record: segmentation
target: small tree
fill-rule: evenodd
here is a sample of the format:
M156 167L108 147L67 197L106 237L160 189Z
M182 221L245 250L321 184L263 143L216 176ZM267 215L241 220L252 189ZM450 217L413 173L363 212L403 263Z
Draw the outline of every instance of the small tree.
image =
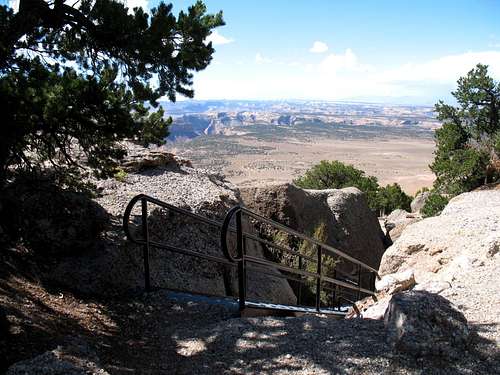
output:
M443 121L443 126L437 130L435 136L436 142L435 161L429 166L436 175L435 189L444 193L454 195L471 190L485 183L498 181L500 177L498 163L500 151L500 83L493 80L488 74L487 66L479 64L465 76L459 79L457 90L452 93L458 103L457 107L448 105L441 101L435 107L439 120Z
M411 202L411 198L403 192L400 186L396 183L392 185L387 185L385 188L378 185L377 178L373 176L366 176L364 171L357 169L351 165L347 165L339 161L322 161L314 166L301 177L293 181L297 186L308 189L338 189L348 187L356 187L365 193L370 208L378 213L383 212L387 213L397 208L408 210Z
M65 185L78 184L82 170L80 161L84 160L97 176L112 175L116 160L122 157L125 151L119 147L119 141L129 139L146 145L152 143L161 144L168 133L169 120L164 118L163 110L158 107L158 99L164 96L175 102L177 93L193 98L192 81L194 71L202 70L210 63L214 49L206 40L214 28L223 24L222 13L207 14L205 6L200 0L176 17L172 13L172 5L161 3L147 15L140 7L131 12L118 0L84 0L68 3L64 1L21 0L17 13L7 6L0 6L0 86L2 122L0 141L0 189L8 178L20 171L38 173L49 170Z
M380 187L378 194L378 207L381 212L387 214L398 208L403 210L410 211L410 206L412 198L404 192L399 184L395 183L391 185L386 185L386 187Z
M356 168L351 165L347 165L339 161L327 161L323 160L318 164L314 166L301 177L293 182L298 186L307 189L338 189L348 187L356 187L365 193L370 207L373 209L378 209L377 197L378 189L379 188L376 177L370 176L365 176L365 172Z

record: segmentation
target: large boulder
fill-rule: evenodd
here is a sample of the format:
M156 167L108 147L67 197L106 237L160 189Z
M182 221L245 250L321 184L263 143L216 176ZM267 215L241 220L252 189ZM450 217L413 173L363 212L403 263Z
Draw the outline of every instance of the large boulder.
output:
M439 279L450 282L473 265L491 257L498 251L500 240L499 222L500 202L500 191L482 191L463 194L452 199L439 216L428 218L408 226L399 239L385 252L380 265L380 275L389 274L412 268L415 272L415 276L418 283Z
M127 155L120 161L120 166L124 171L129 173L140 172L149 169L161 167L174 168L180 168L181 166L192 167L191 161L181 158L167 151L163 147L158 147L150 149L139 146L129 142L123 142L122 145L127 151Z
M102 196L95 200L111 214L113 226L106 234L99 249L91 249L83 255L64 258L51 271L48 277L80 292L96 294L119 294L132 291L140 291L144 289L143 254L142 247L132 244L124 238L121 222L123 213L131 198L141 193L149 195L162 201L220 222L229 209L240 202L238 190L221 176L175 163L175 165L143 169L138 173L130 173L122 183L112 179L98 182ZM152 287L176 289L215 295L235 295L237 290L234 268L151 246L149 259ZM150 239L160 243L223 258L220 246L220 231L218 227L200 223L186 216L148 203ZM275 302L294 303L296 298L286 280L270 276L263 276L257 291L256 283L248 283L250 297L255 293L264 298ZM139 203L131 213L131 229L139 239L142 234L136 233L141 227L141 209ZM254 249L252 255L263 256L260 249ZM279 273L273 269L268 272Z
M500 329L498 322L500 307L497 296L500 289L500 280L497 273L500 268L500 190L487 190L461 194L450 201L439 216L424 219L407 227L399 238L383 255L379 271L382 276L413 269L417 285L413 289L438 293L448 299L461 309L468 320L481 325L480 334L489 340L500 340Z
M387 332L387 340L390 346L398 351L404 352L416 357L433 357L441 359L459 359L469 345L470 339L470 332L465 316L459 311L455 309L447 299L439 295L421 291L409 291L393 295L385 313L385 324Z
M377 269L384 250L383 235L376 216L369 208L363 193L356 188L333 189L327 190L305 190L289 184L241 189L242 200L247 207L261 214L307 235L312 236L321 232L320 240ZM336 269L352 274L356 272L352 264L345 262L337 265ZM368 279L365 280L367 287Z

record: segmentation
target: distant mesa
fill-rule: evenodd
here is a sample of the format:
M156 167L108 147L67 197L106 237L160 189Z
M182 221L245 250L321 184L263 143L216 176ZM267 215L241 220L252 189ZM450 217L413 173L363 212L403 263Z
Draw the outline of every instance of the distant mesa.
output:
M332 102L312 101L241 101L223 100L221 101L194 101L180 102L175 104L162 102L166 114L173 117L173 123L170 130L169 140L192 139L201 135L222 134L230 134L232 128L251 125L292 126L300 126L304 124L313 124L319 126L328 126L338 124L353 126L368 126L407 127L431 130L438 128L441 124L435 117L432 107L391 105L384 105L369 103Z

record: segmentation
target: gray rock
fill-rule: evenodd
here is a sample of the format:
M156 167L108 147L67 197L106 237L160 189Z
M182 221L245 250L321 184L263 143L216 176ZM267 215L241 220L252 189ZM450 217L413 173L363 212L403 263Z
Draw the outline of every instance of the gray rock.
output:
M433 292L437 292L451 301L460 308L468 320L487 329L480 329L478 334L485 340L499 341L500 335L500 328L498 324L499 306L492 301L498 301L498 290L500 290L500 279L497 274L500 267L499 245L500 241L500 190L486 190L465 193L451 199L440 215L424 219L407 227L397 241L384 252L379 270L380 276L413 269L418 288L423 288Z
M385 219L384 224L387 234L390 238L392 242L393 241L397 240L401 235L404 229L409 225L419 221L422 219L420 215L409 213L407 211L400 209L396 209Z
M409 268L414 270L417 283L422 283L435 280L452 282L454 278L459 277L465 271L473 266L480 264L478 260L491 261L491 251L500 239L500 234L498 230L498 213L500 209L500 191L482 191L462 194L452 199L439 216L425 219L413 224L405 229L400 238L384 253L380 267L380 275L400 272ZM471 259L467 263L462 259Z
M380 280L376 280L375 286L377 291L384 291L389 294L394 294L398 292L410 289L416 284L415 280L414 273L412 269L408 269L408 270L401 272L387 275L383 276Z
M429 191L425 191L416 195L410 205L412 214L413 213L419 213L420 211L423 207L430 194L430 192Z
M361 312L361 316L363 319L382 320L384 319L384 316L388 306L390 300L390 296L385 298L379 299L378 301Z
M325 231L322 241L368 264L377 269L384 250L382 239L384 237L376 216L369 208L363 193L356 188L321 190L304 190L290 184L242 189L241 194L245 205L263 215L308 235L313 235L323 223ZM347 272L353 271L348 264L338 266Z
M143 260L143 249L125 240L121 224L121 219L126 206L132 197L140 193L146 194L173 205L218 221L222 220L229 209L240 202L238 190L221 176L212 174L206 171L181 166L177 168L156 168L130 174L126 183L109 184L105 181L99 182L103 196L96 200L113 216L113 228L106 233L106 238L99 249L74 257L64 259L52 269L48 277L80 292L104 295L144 290ZM214 262L172 252L152 246L150 250L150 261L151 283L153 287L177 289L216 295L234 295L237 290L234 270ZM149 204L149 227L151 240L167 245L223 258L220 246L220 231L218 227L197 223L193 219ZM276 302L292 303L296 299L286 280L268 276L261 276L258 283L249 283L249 297L254 291L264 298ZM138 229L141 223L140 204L131 213L131 224ZM254 249L252 254L263 256L259 249ZM136 232L136 237L140 238L141 234Z
M390 300L393 294L403 291L411 289L415 286L415 280L412 268L399 273L390 274L384 276L380 279L375 281L375 285L377 293L373 296L369 296L361 300L356 302L354 306L350 308L346 317L348 319L358 317L369 319L379 320L383 319Z
M150 149L141 147L128 142L123 144L127 152L126 156L120 162L120 167L125 171L130 173L143 171L148 169L152 169L160 167L173 168L179 168L183 166L192 167L191 161L178 157L162 148L158 147Z
M449 282L443 281L429 281L422 284L417 284L413 289L413 290L418 291L426 291L430 293L440 294L442 292L450 288L451 288L451 284Z
M384 320L387 332L387 341L393 349L418 357L432 357L449 360L460 358L463 352L468 349L470 338L470 332L466 319L463 314L454 308L449 301L440 295L419 291L409 291L393 295L386 310Z

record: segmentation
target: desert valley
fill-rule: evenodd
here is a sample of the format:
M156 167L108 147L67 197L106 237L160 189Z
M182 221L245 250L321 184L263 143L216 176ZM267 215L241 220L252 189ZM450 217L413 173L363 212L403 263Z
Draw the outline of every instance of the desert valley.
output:
M409 195L424 187L431 187L434 177L428 166L433 159L434 144L433 131L440 126L431 107L339 102L289 101L278 102L270 101L191 101L165 105L166 113L174 115L167 149L178 155L190 159L195 166L214 170L223 174L233 183L242 187L267 185L292 181L321 160L338 160L352 165L378 178L381 185L398 182Z

